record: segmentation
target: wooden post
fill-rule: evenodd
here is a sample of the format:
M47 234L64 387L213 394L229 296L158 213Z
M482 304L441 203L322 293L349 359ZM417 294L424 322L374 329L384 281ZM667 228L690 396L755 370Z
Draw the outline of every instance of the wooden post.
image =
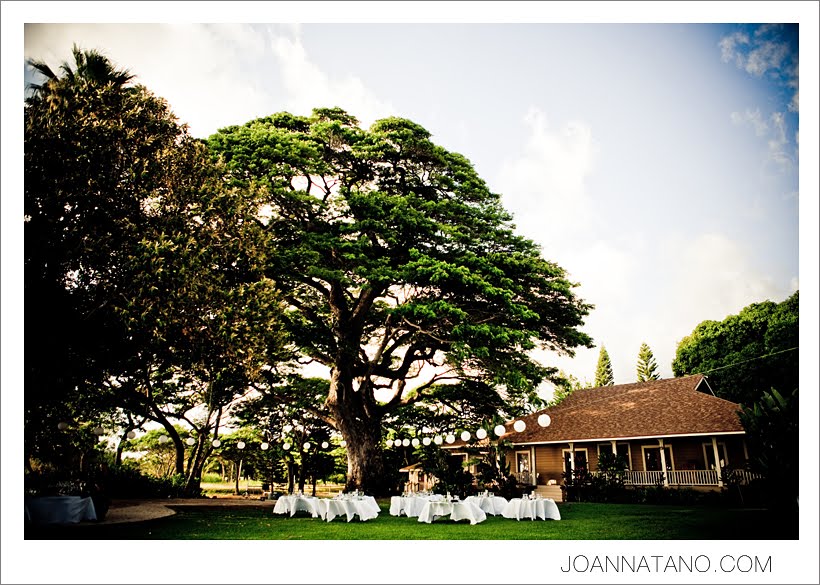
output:
M715 467L717 474L718 487L723 487L722 476L721 478L720 458L716 438L713 436L711 439L715 464Z
M664 487L668 487L669 484L667 474L667 467L666 462L664 442L663 438L658 439L659 444L660 460L662 471L663 483Z

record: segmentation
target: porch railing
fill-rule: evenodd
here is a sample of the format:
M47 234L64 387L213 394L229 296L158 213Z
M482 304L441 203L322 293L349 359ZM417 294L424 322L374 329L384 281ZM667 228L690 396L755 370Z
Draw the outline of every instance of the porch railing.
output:
M532 484L532 476L530 472L518 472L513 474L519 484Z
M624 475L624 484L636 486L659 485L664 485L664 476L666 476L667 484L673 486L719 486L717 470L678 470L676 471L626 471ZM723 478L742 484L748 484L751 480L759 478L759 475L740 469L727 471L728 478Z

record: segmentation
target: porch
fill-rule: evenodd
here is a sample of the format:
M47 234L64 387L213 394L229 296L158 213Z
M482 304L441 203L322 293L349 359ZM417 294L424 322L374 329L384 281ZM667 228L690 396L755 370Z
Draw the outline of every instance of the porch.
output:
M723 479L717 470L669 470L665 472L661 471L627 471L623 472L624 485L631 486L658 486L663 485L677 487L720 487L727 484L733 484L748 485L752 480L759 479L761 475L740 469L725 471ZM518 482L522 484L534 485L532 474L527 472L513 473ZM598 476L604 473L600 471L589 471L590 475Z

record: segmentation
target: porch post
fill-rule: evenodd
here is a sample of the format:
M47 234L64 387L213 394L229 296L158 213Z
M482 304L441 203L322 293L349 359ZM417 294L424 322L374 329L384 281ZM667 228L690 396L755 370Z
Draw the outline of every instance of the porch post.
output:
M531 481L532 485L537 486L536 461L535 456L536 450L535 446L531 446Z
M714 435L711 439L716 470L717 474L718 487L723 487L722 476L721 478L720 458L716 438Z
M574 472L574 443L570 441L569 445L570 453L570 468L569 470L571 474Z
M744 459L748 464L749 457L746 440L743 437L742 442L743 449L744 455Z
M658 439L659 445L660 459L663 476L663 483L664 487L668 487L669 484L668 479L667 468L665 454L664 442L663 438Z

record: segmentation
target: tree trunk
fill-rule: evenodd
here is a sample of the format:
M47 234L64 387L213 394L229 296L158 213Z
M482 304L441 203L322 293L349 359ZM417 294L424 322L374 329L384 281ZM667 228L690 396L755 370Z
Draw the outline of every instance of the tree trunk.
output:
M295 481L294 474L294 462L288 458L287 464L288 476L288 486L287 490L288 494L292 494L294 490L294 485Z
M382 496L389 494L389 485L385 478L383 456L381 445L381 415L376 407L366 408L364 394L353 389L353 375L345 368L336 368L332 372L328 406L346 443L348 463L346 491L361 490L372 495Z
M239 489L240 477L240 473L242 464L242 460L240 459L236 465L236 469L235 490L235 495L239 495L240 493Z

